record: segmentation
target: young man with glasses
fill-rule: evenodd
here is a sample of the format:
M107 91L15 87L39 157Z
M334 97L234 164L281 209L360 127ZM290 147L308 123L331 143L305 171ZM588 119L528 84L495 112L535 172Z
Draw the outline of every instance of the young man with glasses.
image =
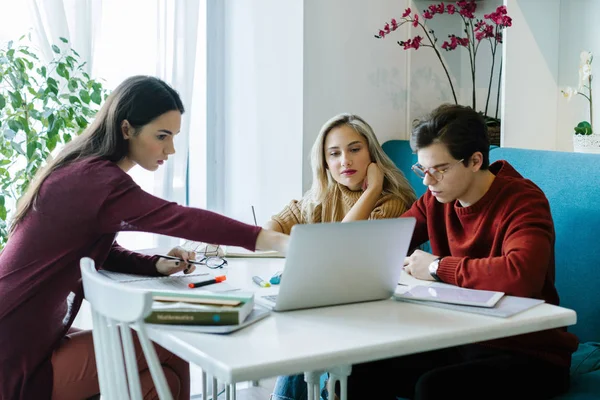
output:
M411 146L418 154L418 163L413 166L413 171L422 178L428 190L403 216L418 219L411 248L430 241L432 254L416 249L405 261L405 270L418 279L439 281L467 288L501 291L509 295L543 299L552 305L560 302L554 283L554 226L548 202L543 192L532 182L523 177L506 161L498 161L489 166L489 143L486 126L482 116L470 108L456 105L445 105L436 109L425 119L417 123L412 133ZM363 364L355 365L348 383L349 399L394 399L398 396L416 399L541 399L552 398L568 389L571 355L577 346L577 337L560 328Z

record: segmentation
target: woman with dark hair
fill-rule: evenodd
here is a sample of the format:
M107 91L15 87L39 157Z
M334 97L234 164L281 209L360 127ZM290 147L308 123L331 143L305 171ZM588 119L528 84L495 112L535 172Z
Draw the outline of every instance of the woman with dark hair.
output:
M70 328L83 300L79 260L86 255L105 270L158 276L194 270L187 262L178 262L155 256L145 256L122 249L114 240L119 231L144 231L198 241L286 252L288 236L245 224L205 210L181 206L155 197L143 191L126 172L136 165L153 172L175 152L173 138L179 131L184 108L178 94L164 82L154 77L136 76L123 81L109 97L87 130L71 142L41 171L20 201L11 226L9 240L0 257L0 385L0 399L83 399L99 393L91 331L78 331ZM189 399L189 371L187 362L158 347L159 358L174 398ZM142 357L139 368L144 398L156 396L150 376ZM193 255L176 247L169 253L187 261Z

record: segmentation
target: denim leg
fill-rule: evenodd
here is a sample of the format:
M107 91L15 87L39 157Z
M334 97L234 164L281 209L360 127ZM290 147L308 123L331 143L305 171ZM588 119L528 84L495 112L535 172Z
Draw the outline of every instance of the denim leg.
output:
M282 376L278 377L276 383L271 399L274 400L307 400L307 385L304 379L303 373L298 375L288 376Z

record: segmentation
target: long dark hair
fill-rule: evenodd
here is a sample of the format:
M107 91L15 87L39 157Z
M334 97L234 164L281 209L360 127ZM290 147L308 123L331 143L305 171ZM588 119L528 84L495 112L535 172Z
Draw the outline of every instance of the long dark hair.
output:
M66 145L61 151L42 168L38 172L25 193L18 203L16 212L10 230L11 234L29 211L35 207L41 185L50 174L58 169L78 160L90 157L101 157L116 163L124 158L128 153L128 141L124 139L121 129L122 121L127 120L134 130L134 135L138 133L140 128L167 112L176 110L183 113L184 109L182 102L177 92L166 83L156 77L144 76L134 76L127 79L118 86L106 100L90 126L79 136Z

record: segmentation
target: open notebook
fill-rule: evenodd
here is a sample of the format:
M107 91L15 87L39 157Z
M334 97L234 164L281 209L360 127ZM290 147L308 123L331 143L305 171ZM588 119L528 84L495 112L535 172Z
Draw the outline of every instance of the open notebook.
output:
M258 250L254 252L248 250L244 248L236 246L221 246L225 257L240 258L284 258L284 255L276 251L266 251Z
M187 292L200 290L214 292L224 292L238 290L226 282L217 283L210 285L204 286L200 289L190 289L188 286L189 283L196 283L211 279L213 277L208 273L194 273L186 275L182 273L174 274L170 276L153 277L115 272L103 270L98 270L99 273L115 281L126 284L130 286L144 290L153 291L183 291Z

